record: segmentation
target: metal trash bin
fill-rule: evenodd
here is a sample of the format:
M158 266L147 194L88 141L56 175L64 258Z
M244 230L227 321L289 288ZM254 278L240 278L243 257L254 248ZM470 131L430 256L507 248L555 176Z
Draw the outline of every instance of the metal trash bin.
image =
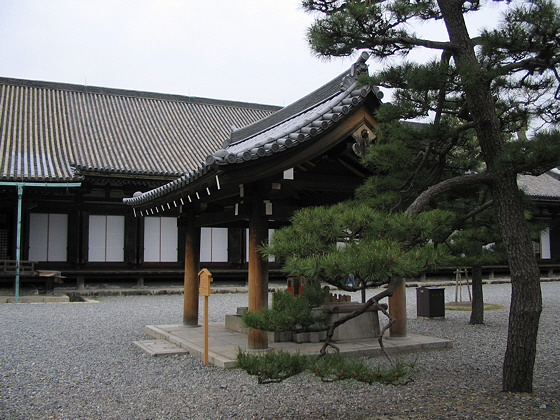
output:
M417 287L417 317L422 318L445 318L445 309L444 288L435 286Z

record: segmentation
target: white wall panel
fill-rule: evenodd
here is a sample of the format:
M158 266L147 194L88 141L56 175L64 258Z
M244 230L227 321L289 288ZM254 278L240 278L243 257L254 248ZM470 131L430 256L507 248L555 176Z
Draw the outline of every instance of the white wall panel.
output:
M105 215L90 215L89 218L88 250L88 262L105 262L106 246L106 224L107 220Z
M144 217L144 262L160 262L160 217Z
M177 262L178 258L178 251L177 247L178 243L178 239L177 218L171 217L161 217L161 262Z
M200 262L212 262L212 228L203 227L201 229L200 252Z
M48 261L60 261L62 262L67 260L68 223L68 214L49 214L49 223L48 246Z
M31 213L30 218L29 247L29 253L28 258L33 261L59 261L63 262L67 260L68 218L68 214Z
M546 229L541 232L541 236L540 240L541 246L541 258L544 259L551 259L551 255L550 234L550 229L548 226Z
M212 262L228 262L228 228L212 228Z
M269 229L268 232L268 242L271 243L271 240L274 233L274 229ZM269 262L275 262L275 257L273 256L269 256L268 259Z
M30 213L29 236L29 260L34 261L47 261L48 255L48 214L34 213Z
M110 262L124 262L124 246L125 224L125 216L107 216L107 232L106 255L105 261Z

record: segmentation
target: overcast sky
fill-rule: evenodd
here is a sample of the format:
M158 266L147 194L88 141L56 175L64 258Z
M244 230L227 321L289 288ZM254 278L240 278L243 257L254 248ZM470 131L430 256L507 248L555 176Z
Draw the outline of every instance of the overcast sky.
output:
M325 60L316 57L306 43L306 30L314 19L300 8L301 0L0 0L0 76L157 92L278 105L287 105L322 85L348 68L355 58ZM423 37L433 36L437 28L424 26L417 29ZM495 22L495 18L485 13L476 23L486 18ZM378 66L370 60L370 69Z

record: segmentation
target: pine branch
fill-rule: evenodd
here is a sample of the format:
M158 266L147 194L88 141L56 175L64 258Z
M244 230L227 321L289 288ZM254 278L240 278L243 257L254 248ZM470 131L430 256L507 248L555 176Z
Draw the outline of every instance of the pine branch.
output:
M382 45L388 45L401 44L407 47L424 47L430 49L446 50L450 51L453 50L453 44L449 42L441 41L436 41L425 39L418 38L414 37L408 37L399 36L395 37L377 37L372 40Z
M531 73L538 69L550 69L554 71L556 66L560 63L560 57L552 58L548 60L544 59L531 57L527 59L510 63L496 68L496 72L500 75L505 75L511 72L513 72L525 70Z
M437 239L437 242L446 244L445 245L449 248L451 252L453 252L453 248L447 241L452 234L458 229L460 229L467 220L474 217L480 213L484 211L493 206L494 203L493 200L489 200L476 208L472 210L463 216L455 220L451 227L445 236L446 237L441 237Z
M405 213L416 215L422 211L422 209L428 205L430 201L436 197L453 189L462 187L491 182L493 178L493 174L486 172L482 173L470 174L444 180L437 184L430 187L420 194L408 208Z

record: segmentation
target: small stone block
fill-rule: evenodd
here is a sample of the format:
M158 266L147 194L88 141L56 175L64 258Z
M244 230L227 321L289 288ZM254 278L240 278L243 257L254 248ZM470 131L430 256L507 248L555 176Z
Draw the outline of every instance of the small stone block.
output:
M225 328L229 330L241 333L247 333L247 327L243 322L240 316L232 315L226 315L225 320Z
M273 335L273 340L271 341L278 342L288 342L292 341L292 335L291 331L283 331L279 332L274 332Z
M236 311L236 315L238 316L242 316L248 309L248 307L238 307Z
M188 354L188 351L166 340L143 340L141 341L135 341L132 343L138 347L147 354L151 356L173 355L178 354Z
M292 336L292 341L296 343L308 343L310 338L309 335L311 334L308 332L305 332L301 333L293 333Z

